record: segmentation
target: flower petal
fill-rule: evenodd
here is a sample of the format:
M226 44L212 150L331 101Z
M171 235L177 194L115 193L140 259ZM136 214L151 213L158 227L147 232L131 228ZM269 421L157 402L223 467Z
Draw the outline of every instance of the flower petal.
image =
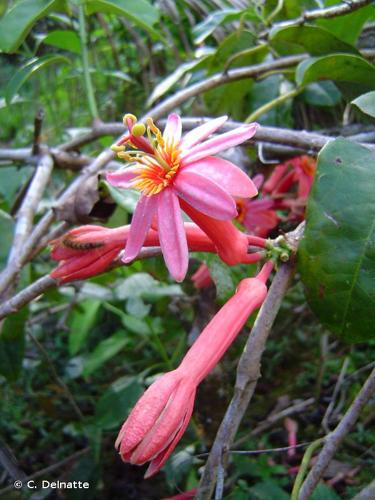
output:
M166 188L160 193L158 201L158 229L160 244L166 265L172 276L179 282L183 280L186 274L188 266L188 249L185 231L180 207L177 196L171 188Z
M226 191L213 181L195 172L183 170L176 176L174 184L176 190L181 198L201 212L216 219L225 220L234 218L237 214L236 205L234 200Z
M130 167L125 169L114 172L110 172L106 174L106 180L113 186L125 189L131 187L132 183L134 179L139 173L136 168Z
M180 143L181 149L186 150L190 148L205 139L223 125L228 118L227 116L224 116L211 120L195 128L184 135Z
M171 141L177 145L180 141L181 137L182 129L181 119L179 115L175 113L171 113L168 117L166 125L163 134L163 138L166 142Z
M143 195L137 204L132 220L129 235L124 254L122 258L123 262L128 263L132 261L138 254L144 242L152 221L154 215L156 211L158 195L148 197Z
M247 198L253 197L257 195L258 191L254 183L245 172L231 162L221 158L209 156L188 165L187 167L183 168L183 172L195 172L203 176L206 176L221 186L233 196Z
M184 151L181 156L184 166L207 156L214 155L229 148L236 146L253 137L258 127L258 123L253 123L248 125L242 126L228 132L219 135L193 147L187 151Z
M155 474L163 467L166 462L184 433L190 421L194 406L195 394L195 390L190 397L187 408L186 413L184 417L180 428L169 445L151 461L147 470L144 477L147 479Z

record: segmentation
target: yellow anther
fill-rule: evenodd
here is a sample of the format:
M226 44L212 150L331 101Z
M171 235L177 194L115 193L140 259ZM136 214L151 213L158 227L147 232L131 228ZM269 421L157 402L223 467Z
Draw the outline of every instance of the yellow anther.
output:
M125 151L125 146L122 146L120 145L115 144L111 146L111 150L118 153L119 152Z
M131 132L133 136L138 137L143 136L146 131L146 128L144 124L142 123L138 123L134 125Z
M160 130L154 123L152 118L150 116L146 121L148 127L148 131L152 132L155 136L157 142L160 146L164 147L165 142L163 138L162 134Z

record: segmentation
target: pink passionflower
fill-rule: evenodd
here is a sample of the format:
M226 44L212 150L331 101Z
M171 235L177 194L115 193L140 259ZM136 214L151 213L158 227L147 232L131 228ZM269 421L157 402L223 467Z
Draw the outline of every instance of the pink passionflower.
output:
M211 120L182 136L181 118L175 112L169 116L163 133L156 127L151 118L147 119L147 128L132 115L125 115L124 121L129 131L114 147L119 157L129 162L129 166L121 171L107 174L107 179L111 184L120 188L134 188L140 190L142 194L134 213L130 231L123 258L124 262L129 262L137 256L144 242L147 233L152 223L156 223L161 247L167 267L176 281L182 281L186 275L188 264L188 249L179 202L181 200L198 211L216 220L232 220L237 213L234 197L248 198L257 195L257 190L250 178L239 168L227 160L213 155L242 143L252 137L257 130L258 124L245 125L212 138L206 139L227 121L226 116ZM124 144L128 145L134 149L126 151ZM143 136L147 131L147 138Z
M115 444L123 460L138 465L151 461L144 477L150 477L161 469L171 454L187 427L192 414L197 386L217 364L242 328L251 313L262 304L267 294L266 282L272 269L272 262L267 262L256 278L248 278L241 281L234 296L224 305L209 323L187 353L177 369L163 375L149 387L134 407L121 429Z
M239 199L237 201L237 207L238 213L237 220L252 234L262 237L267 237L270 233L278 224L280 220L276 212L276 208L275 201L271 198L260 198L251 200ZM252 179L258 190L260 190L264 179L264 175L258 174Z
M117 258L128 238L130 231L130 224L116 228L109 228L93 225L86 225L72 229L59 238L50 242L52 259L59 262L58 267L51 272L50 276L58 280L60 284L91 277L106 271ZM189 249L193 251L216 252L215 246L205 233L196 225L192 223L184 223L184 230L186 234ZM145 238L144 246L159 246L159 235L154 229L150 228Z

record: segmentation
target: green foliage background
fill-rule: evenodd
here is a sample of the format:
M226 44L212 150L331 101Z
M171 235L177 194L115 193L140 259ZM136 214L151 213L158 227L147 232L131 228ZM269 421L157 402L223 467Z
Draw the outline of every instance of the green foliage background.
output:
M0 5L0 148L30 147L35 113L41 106L45 114L42 140L52 148L91 128L93 121L118 122L126 111L139 115L171 94L214 74L293 55L302 55L299 63L278 71L222 85L181 104L177 112L190 116L229 114L232 119L243 121L255 114L262 125L350 134L341 123L353 99L349 121L360 130L373 127L375 68L362 49L374 49L366 40L375 21L375 8L372 4L344 17L320 20L300 26L273 27L275 23L296 18L306 10L338 3L285 0L238 2L205 0L201 2L133 0L10 0ZM239 279L255 271L240 265L228 270L218 259L195 254L190 267L193 272L204 259L209 266L218 290L196 291L189 279L179 286L171 281L160 258L132 264L95 278L54 289L3 322L0 338L0 444L7 444L17 458L19 466L29 475L72 456L72 460L51 471L50 477L91 481L87 498L161 498L196 486L204 459L194 456L208 450L231 396L237 361L247 332L240 335L219 367L201 386L192 423L164 472L144 483L141 470L122 463L112 447L119 428L144 388L160 373L175 368L190 342L219 306L233 292ZM319 153L318 176L308 207L306 236L298 259L303 286L297 279L284 302L263 361L261 383L239 434L241 450L286 446L286 433L281 420L260 434L250 433L285 397L289 403L315 397L315 403L295 417L300 424L299 441L314 440L344 360L349 363L340 394L340 407L331 424L335 424L360 387L374 358L373 321L373 234L367 231L373 217L373 152L345 140L336 140ZM288 469L301 461L301 452L293 461L282 455L233 456L227 499L252 499L287 498L295 478ZM354 482L339 482L334 489L321 483L312 499L350 498L373 478L375 434L370 426L375 414L371 404L337 456L339 463L359 467ZM35 167L0 160L0 192L1 268L5 265L12 238L15 214ZM111 228L129 221L136 200L113 189L110 194L117 207L105 223ZM68 169L56 169L37 215L38 219L76 174ZM23 269L17 286L21 289L52 270L47 249ZM355 290L349 301L350 317L341 330L336 323L342 312L336 289L346 294L348 278ZM94 157L114 140L107 135L80 150ZM294 90L294 97L264 109L267 104ZM251 161L250 175L258 169L254 151L248 150ZM330 330L350 341L366 342L351 346L331 335ZM333 157L344 159L339 171L332 168ZM0 493L7 485L0 475ZM19 498L18 493L6 491L10 498ZM266 174L273 170L270 165L261 167ZM66 498L74 498L78 494L70 491Z

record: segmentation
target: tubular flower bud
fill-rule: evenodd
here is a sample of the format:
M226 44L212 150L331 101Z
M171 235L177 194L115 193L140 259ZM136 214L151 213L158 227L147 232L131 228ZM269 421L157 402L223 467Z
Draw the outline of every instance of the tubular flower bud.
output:
M130 225L122 226L114 229L93 225L86 225L73 229L61 237L50 242L52 259L59 261L58 267L52 271L51 276L61 283L65 283L80 279L85 279L104 272L118 256L127 240L129 235ZM184 223L189 250L197 251L215 252L215 246L205 233L197 226L191 223ZM144 246L156 246L160 245L158 233L154 229L149 229L144 242Z
M150 477L161 469L173 451L186 429L192 414L197 386L201 382L220 360L245 323L250 314L261 305L267 294L266 282L272 269L272 263L267 263L257 277L245 279L241 281L234 295L219 311L206 327L187 353L178 368L161 376L146 391L134 407L121 429L115 444L123 460L138 465L150 461L145 477Z

